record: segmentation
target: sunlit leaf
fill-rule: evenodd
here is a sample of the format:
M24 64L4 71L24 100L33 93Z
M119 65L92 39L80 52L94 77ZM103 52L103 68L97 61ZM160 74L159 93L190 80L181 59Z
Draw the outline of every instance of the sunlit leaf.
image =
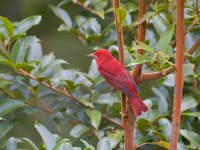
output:
M124 136L124 132L121 130L117 130L109 132L108 133L108 138L110 145L112 149L116 147L119 142L123 139L122 137Z
M184 64L184 77L188 76L193 74L194 72L195 65L191 63L186 63L188 64Z
M104 137L100 139L97 145L97 150L111 150L111 148L112 150L111 145L108 138Z
M117 8L117 10L116 11L118 24L120 24L120 26L125 19L126 17L126 10L122 8Z
M86 113L89 117L91 121L91 124L95 127L93 128L98 129L99 125L100 125L101 117L101 113L100 112L95 110L88 109L87 108Z
M27 18L26 18L20 22L18 22L14 24L16 27L14 31L15 36L16 34L20 34L24 33L28 30L33 26L39 24L41 20L41 16L32 16Z
M155 94L159 97L158 102L158 108L160 113L163 113L168 112L168 104L166 98L162 93L163 92L161 92L155 88L152 88L152 90L154 93Z
M174 26L170 26L165 32L161 33L159 41L156 43L155 47L157 51L162 51L160 50L164 51L167 50L167 49L172 38L174 33Z
M47 150L52 150L56 144L56 143L55 139L53 135L46 127L39 123L37 123L36 122L35 127L39 133L42 139Z
M14 27L12 23L13 22L11 22L5 17L0 16L0 21L1 19L4 25L7 30L9 36L11 37L13 35ZM0 30L1 32L1 28Z
M7 144L7 150L18 150L17 145L17 144L23 142L21 140L17 138L12 137L8 139Z
M181 105L181 112L188 110L197 106L199 103L194 97L190 96L184 96L183 99L183 101Z

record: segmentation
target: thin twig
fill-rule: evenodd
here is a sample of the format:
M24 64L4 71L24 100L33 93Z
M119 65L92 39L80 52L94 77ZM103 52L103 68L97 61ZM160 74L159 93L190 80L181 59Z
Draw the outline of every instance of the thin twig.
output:
M176 58L175 69L176 67L175 74L175 84L174 93L173 108L172 123L172 127L170 143L170 149L177 150L177 147L179 135L180 122L181 116L181 109L182 95L184 79L183 64L184 66L184 50L185 36L184 29L185 31L184 24L184 1L180 0L177 0L177 17L176 36L176 41L177 47L176 54Z
M99 17L102 19L102 16L96 11L90 7L84 5L84 3L83 3L78 0L75 2L75 3L80 6L86 10Z
M18 69L20 70L16 70L17 73L21 75L32 79L39 82L42 85L52 90L52 91L56 91L55 92L63 95L73 101L86 108L92 109L96 109L94 107L86 105L85 104L81 102L70 94L71 93L67 91L62 89L59 89L55 87L44 81L39 81L39 79L33 75L22 69ZM112 123L120 127L122 127L122 125L116 121L114 120L110 117L105 114L102 113L102 117Z

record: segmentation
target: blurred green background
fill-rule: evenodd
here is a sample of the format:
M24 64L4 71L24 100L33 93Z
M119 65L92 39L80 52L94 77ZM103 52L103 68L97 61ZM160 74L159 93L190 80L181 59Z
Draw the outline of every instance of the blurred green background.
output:
M87 71L90 60L86 56L86 54L90 52L89 51L75 36L66 32L58 32L57 29L61 22L61 20L57 18L49 7L49 4L55 5L60 1L50 0L1 0L0 11L0 15L6 17L12 21L19 21L29 16L36 15L40 15L42 16L42 20L40 24L34 27L27 33L31 35L36 35L42 42L43 49L46 54L52 52L56 55L57 58L61 58L65 60L69 63L68 67L80 69L82 71ZM75 5L71 3L68 4L63 7L69 12L72 17L78 13L81 9Z

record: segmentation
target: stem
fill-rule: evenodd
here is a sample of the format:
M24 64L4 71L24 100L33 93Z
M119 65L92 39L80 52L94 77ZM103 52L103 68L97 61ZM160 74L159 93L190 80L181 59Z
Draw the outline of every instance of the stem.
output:
M125 65L125 61L124 48L123 33L122 26L123 25L119 24L117 14L117 10L120 6L120 1L118 0L114 0L113 2L115 10L115 18L116 28L118 41L119 55L119 60L121 64ZM124 115L126 112L126 98L124 94L122 92L122 102L121 106L122 116L122 123L125 128L125 115Z
M80 6L86 10L99 17L102 18L102 17L98 12L94 10L90 7L84 5L84 3L83 3L78 0L75 2L75 3Z
M177 33L176 39L177 47L176 54L176 58L175 69L176 67L175 74L175 79L174 98L173 110L172 127L171 139L170 148L172 150L177 150L177 145L178 141L180 124L181 112L182 93L183 88L184 74L183 70L184 56L184 41L185 37L184 26L184 1L182 0L177 0L177 18L176 35Z
M60 89L57 88L51 85L47 82L43 81L39 81L39 79L33 75L22 69L18 69L20 70L16 70L17 73L21 75L32 79L39 82L42 85L48 88L57 93L64 95L64 96L69 98L71 100L86 108L92 109L96 109L94 107L86 105L85 104L81 102L77 99L71 95L71 93L66 90ZM108 115L101 113L103 118L116 125L120 127L122 127L122 125L121 124L110 117Z
M126 103L126 97L122 92L122 102L121 106L122 116L122 122L125 132L124 138L125 142L125 150L135 150L134 137L134 127L136 118L133 112L129 102ZM118 22L117 11L117 10L120 6L120 2L119 0L115 0L113 1L115 10L115 16L116 28L118 40L119 54L119 59L122 64L125 65L125 61L124 48L123 34L122 25ZM127 112L127 115L124 114Z

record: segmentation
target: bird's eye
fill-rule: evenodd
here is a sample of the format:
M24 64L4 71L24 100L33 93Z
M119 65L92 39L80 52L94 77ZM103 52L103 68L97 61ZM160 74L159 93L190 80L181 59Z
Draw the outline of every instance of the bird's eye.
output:
M98 54L95 56L98 58L100 58L100 55Z

